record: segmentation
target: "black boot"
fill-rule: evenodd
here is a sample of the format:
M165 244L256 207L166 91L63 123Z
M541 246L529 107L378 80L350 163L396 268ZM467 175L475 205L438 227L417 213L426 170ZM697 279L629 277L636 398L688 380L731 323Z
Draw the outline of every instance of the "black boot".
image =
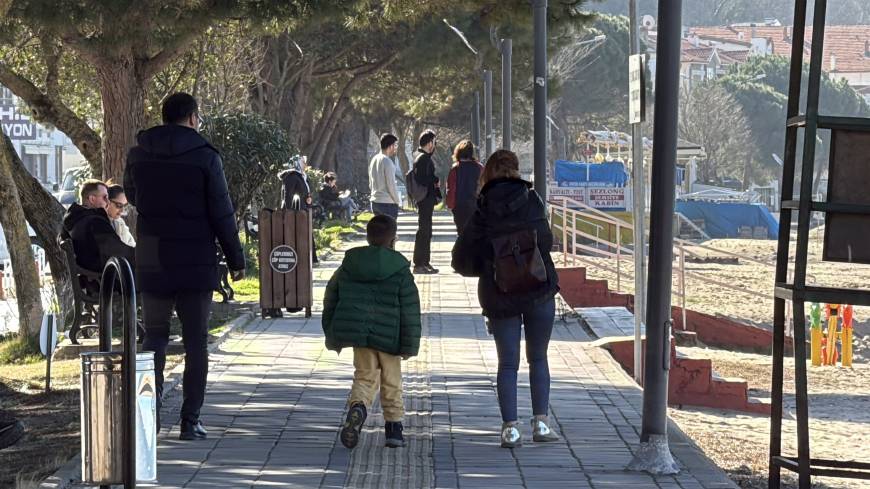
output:
M405 442L403 436L403 426L402 422L385 422L385 446L391 448L405 447Z
M340 438L343 445L347 448L352 449L358 444L362 427L367 417L367 411L365 405L358 401L350 406L340 433Z
M181 423L181 431L179 439L184 440L199 440L207 438L207 433L200 420L193 421L189 421L183 419Z

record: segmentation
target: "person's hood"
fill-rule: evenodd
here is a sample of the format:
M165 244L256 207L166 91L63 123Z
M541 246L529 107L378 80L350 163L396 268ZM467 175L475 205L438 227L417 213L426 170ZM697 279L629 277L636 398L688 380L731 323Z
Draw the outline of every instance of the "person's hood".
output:
M410 263L400 252L379 246L364 246L351 249L346 252L341 268L352 280L363 282L377 282L382 281L409 267Z
M481 212L492 217L502 218L516 214L519 210L528 208L532 184L524 180L515 178L499 178L489 181L481 190L479 205Z
M69 232L73 229L76 224L85 219L95 217L101 217L107 219L109 219L105 209L99 208L87 208L77 203L73 203L69 208L63 219L63 227Z
M296 173L303 177L303 179L305 178L305 174L302 172L296 169L287 169L289 170L284 170L279 173L278 177L282 179L289 175L289 174Z
M174 157L205 147L217 151L207 140L194 129L184 126L173 124L156 126L138 133L137 138L138 145L146 152L161 156Z

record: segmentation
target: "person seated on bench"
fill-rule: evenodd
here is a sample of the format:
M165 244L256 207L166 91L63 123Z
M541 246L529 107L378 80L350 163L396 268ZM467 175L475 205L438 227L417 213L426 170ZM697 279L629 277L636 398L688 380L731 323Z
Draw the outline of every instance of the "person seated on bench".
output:
M106 211L110 219L112 225L118 235L125 244L132 247L136 247L136 242L123 218L127 213L128 203L123 186L116 184L112 184L110 180L108 183L108 195L109 203Z
M134 267L134 248L124 243L114 229L106 209L109 204L108 186L104 182L97 180L86 180L80 191L81 204L73 203L68 210L63 219L63 230L61 234L62 238L71 238L77 264L81 267L101 274L106 263L111 257L116 256L126 258Z
M337 175L333 172L329 172L324 175L324 181L318 193L321 203L325 210L330 211L338 211L341 217L349 221L352 219L352 212L358 208L350 196L348 191L340 192L337 187Z

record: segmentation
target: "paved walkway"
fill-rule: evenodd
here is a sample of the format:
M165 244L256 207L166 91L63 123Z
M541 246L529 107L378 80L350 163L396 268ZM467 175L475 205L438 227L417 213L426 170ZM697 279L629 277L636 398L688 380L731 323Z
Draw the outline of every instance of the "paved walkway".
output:
M488 336L477 305L475 280L463 279L449 270L449 252L454 238L452 222L447 215L437 217L433 264L442 270L438 275L417 277L424 313L424 335L419 356L405 363L406 449L384 449L383 420L378 405L373 409L359 446L350 452L336 438L352 378L352 352L344 351L340 357L324 348L318 311L309 321L301 317L253 321L242 335L224 344L220 352L213 355L203 419L210 433L207 441L179 442L177 424L159 440L159 487L406 488L685 488L731 488L736 487L683 436L672 435L671 447L684 469L678 476L658 477L623 471L639 438L641 392L606 352L594 347L575 321L557 322L550 351L552 381L551 416L562 441L551 444L529 443L516 451L498 448L498 434L501 424L495 390L497 360L493 340ZM530 438L527 420L531 413L526 366L520 376L519 408L526 438ZM411 215L400 219L400 250L410 256L415 226ZM317 269L316 296L321 299L325 283L339 262L340 256ZM176 417L180 395L176 392L166 406L165 421Z

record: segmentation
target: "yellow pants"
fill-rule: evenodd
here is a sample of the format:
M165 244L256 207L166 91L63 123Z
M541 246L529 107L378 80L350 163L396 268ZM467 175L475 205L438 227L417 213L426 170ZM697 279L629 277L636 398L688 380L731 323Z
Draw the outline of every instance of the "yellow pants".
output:
M381 403L385 421L390 422L401 422L404 414L402 391L401 357L381 352L370 348L354 347L354 378L349 403L362 402L370 412L380 382Z

